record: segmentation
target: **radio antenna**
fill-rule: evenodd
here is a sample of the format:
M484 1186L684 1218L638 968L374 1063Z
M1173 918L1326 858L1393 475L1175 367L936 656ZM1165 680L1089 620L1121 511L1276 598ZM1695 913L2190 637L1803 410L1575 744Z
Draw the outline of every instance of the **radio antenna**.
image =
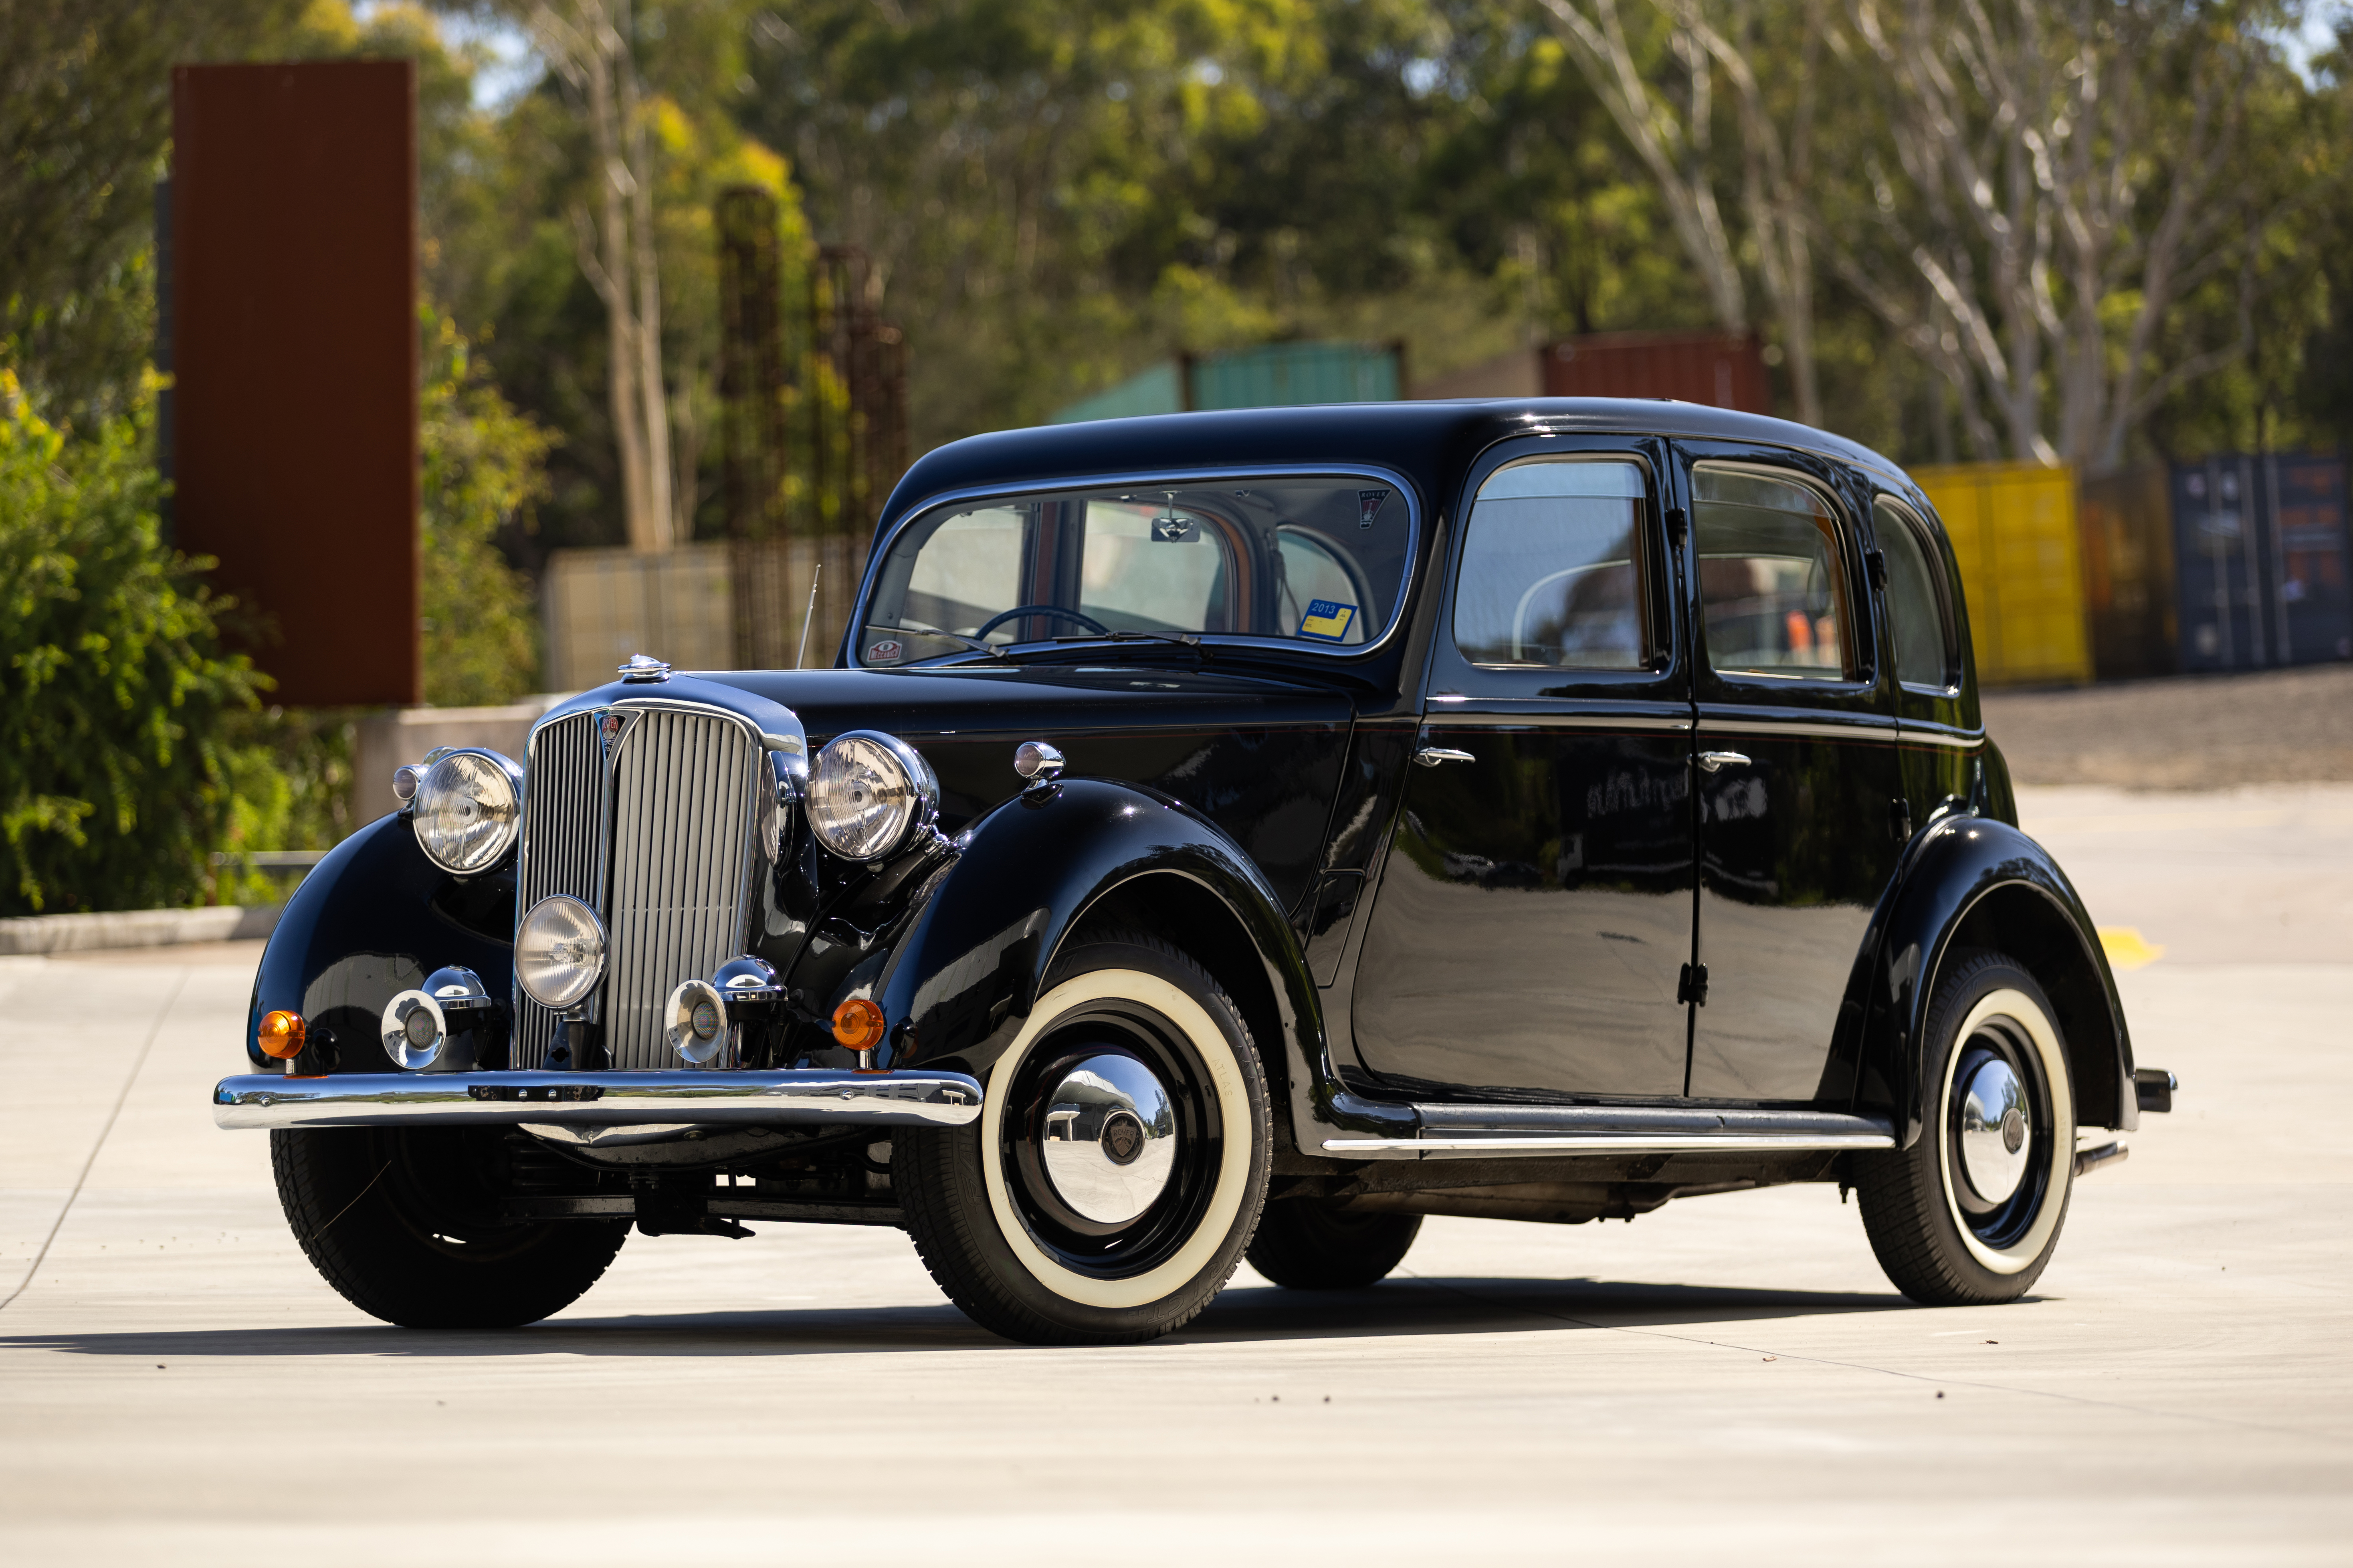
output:
M813 569L810 594L794 667L797 670L805 668L806 646L811 625L823 565L821 562Z

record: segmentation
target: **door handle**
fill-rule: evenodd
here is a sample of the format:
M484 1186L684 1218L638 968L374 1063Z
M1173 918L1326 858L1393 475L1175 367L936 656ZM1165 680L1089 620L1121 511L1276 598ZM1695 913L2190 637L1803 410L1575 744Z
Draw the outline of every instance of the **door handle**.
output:
M1423 747L1415 752L1413 760L1419 766L1432 767L1452 762L1475 762L1476 758L1472 753L1461 750L1432 747Z
M1746 766L1750 764L1751 759L1745 754L1728 751L1708 751L1698 753L1697 760L1698 765L1703 771L1712 773L1727 765Z

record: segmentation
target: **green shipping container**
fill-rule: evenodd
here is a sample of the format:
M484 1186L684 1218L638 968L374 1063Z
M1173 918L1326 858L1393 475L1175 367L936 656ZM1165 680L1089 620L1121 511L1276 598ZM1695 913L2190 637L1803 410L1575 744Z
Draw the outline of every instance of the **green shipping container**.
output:
M1154 365L1113 387L1054 412L1049 423L1060 424L1187 411L1399 400L1404 385L1402 343L1371 345L1351 342L1293 342L1240 351L1192 355Z

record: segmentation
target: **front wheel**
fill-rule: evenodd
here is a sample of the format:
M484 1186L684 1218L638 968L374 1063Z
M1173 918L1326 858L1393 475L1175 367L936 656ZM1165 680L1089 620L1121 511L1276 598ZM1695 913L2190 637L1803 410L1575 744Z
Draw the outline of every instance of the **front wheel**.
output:
M605 1271L628 1237L628 1221L569 1220L534 1223L503 1220L495 1210L501 1146L496 1130L457 1128L273 1130L269 1146L281 1206L305 1254L331 1285L359 1309L388 1322L417 1329L493 1329L515 1327L546 1317L581 1297Z
M2039 984L2006 955L1979 952L1957 961L1936 989L1925 1029L1925 1079L1935 1090L1921 1135L1912 1148L1858 1160L1855 1184L1867 1236L1888 1279L1907 1296L1927 1306L1987 1304L2017 1300L2035 1283L2055 1247L2071 1194L2076 1128L2063 1040Z
M941 1289L975 1321L1006 1337L1035 1344L1134 1343L1169 1332L1198 1314L1234 1272L1258 1223L1268 1181L1271 1134L1266 1085L1250 1031L1230 999L1191 958L1154 937L1124 932L1084 936L1059 960L1025 1025L988 1073L983 1115L972 1125L903 1137L895 1184L918 1252Z

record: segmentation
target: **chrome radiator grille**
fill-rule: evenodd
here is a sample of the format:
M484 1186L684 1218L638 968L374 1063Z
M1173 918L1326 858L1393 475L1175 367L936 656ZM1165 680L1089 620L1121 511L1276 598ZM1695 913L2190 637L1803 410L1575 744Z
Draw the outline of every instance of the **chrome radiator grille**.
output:
M602 911L602 819L605 771L596 714L580 713L542 726L533 737L528 752L517 893L517 919L544 897L559 893L574 897ZM540 1068L557 1026L557 1016L516 988L516 1030L509 1065L521 1068Z
M534 738L529 758L518 914L549 893L566 893L590 903L606 921L611 945L598 1008L608 1067L617 1070L655 1070L683 1066L666 1044L661 1007L681 979L710 975L723 960L744 951L761 751L740 724L722 717L654 710L623 714L626 727L608 763L602 753L596 714L583 714L547 725ZM537 1067L559 1021L553 1013L520 994L514 1065Z
M614 827L608 925L613 947L605 988L606 1047L612 1068L641 1070L682 1067L665 1041L661 1007L680 980L707 976L744 946L755 770L764 761L757 746L740 726L723 720L658 710L644 714L627 734L616 761Z

